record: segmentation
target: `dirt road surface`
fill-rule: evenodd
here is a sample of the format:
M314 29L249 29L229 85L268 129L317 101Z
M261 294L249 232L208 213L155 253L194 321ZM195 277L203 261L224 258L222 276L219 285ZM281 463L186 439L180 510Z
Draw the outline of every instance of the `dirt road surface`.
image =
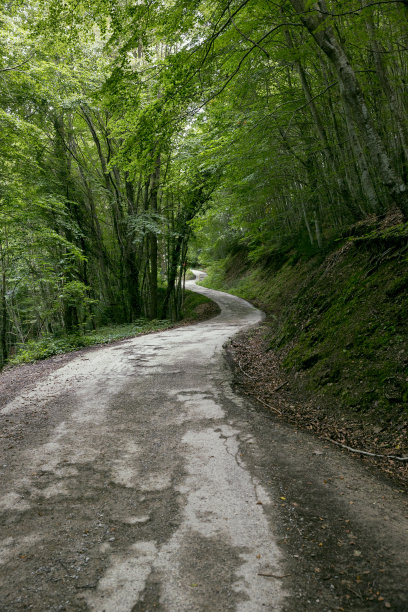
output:
M36 382L29 378L27 386L2 408L0 516L0 611L86 610L117 612L161 610L171 612L216 611L263 611L408 610L408 509L406 493L361 466L358 460L304 432L299 432L257 409L235 393L221 346L236 332L261 320L262 314L242 299L189 284L215 300L223 310L218 317L199 324L141 337L77 355Z

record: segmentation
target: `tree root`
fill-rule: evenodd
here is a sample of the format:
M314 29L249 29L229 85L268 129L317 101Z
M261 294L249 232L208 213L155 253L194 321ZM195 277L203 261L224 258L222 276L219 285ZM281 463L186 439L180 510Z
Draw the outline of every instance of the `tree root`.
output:
M282 412L276 408L275 408L272 406L263 401L262 399L257 396L256 397L257 401L258 401L266 407L273 411L274 412L280 415L282 415Z
M327 437L323 437L323 439L328 441L341 447L349 451L367 456L397 460L403 462L408 462L408 456L404 457L400 457L395 455L391 455L379 454L361 450L355 449L346 445L331 439Z
M243 374L252 380L255 380L255 377L250 376L247 372L243 369L239 360L237 360L237 363L239 367Z

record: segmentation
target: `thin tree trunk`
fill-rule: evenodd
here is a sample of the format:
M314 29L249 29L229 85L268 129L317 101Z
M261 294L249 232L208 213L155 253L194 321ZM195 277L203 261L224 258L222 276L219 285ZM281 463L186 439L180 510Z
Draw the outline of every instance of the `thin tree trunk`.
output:
M325 18L320 11L327 12L325 1L319 0L316 4L319 12L314 13L307 10L304 0L290 0L291 4L299 15L302 22L335 68L339 80L340 92L345 103L349 108L361 135L365 142L365 147L369 152L377 167L377 171L388 193L388 207L395 203L408 215L408 197L407 186L392 166L387 152L373 124L363 92L354 70L341 44L337 38L331 25L325 26Z
M149 282L150 304L150 317L156 320L158 313L158 244L156 232L150 232L149 237L149 253L150 267ZM156 159L155 168L151 176L150 199L150 209L153 214L157 216L158 210L158 194L160 177L161 163L160 153Z
M6 297L6 275L4 263L4 259L3 262L2 278L1 287L1 322L0 345L0 354L1 358L0 363L0 368L2 368L7 360L8 356L7 332L8 322L8 317Z
M372 15L368 13L366 25L368 33L370 38L372 51L377 75L382 88L385 94L385 99L386 103L389 108L391 117L395 122L404 158L404 166L408 159L408 146L404 123L405 119L405 109L401 109L396 90L391 85L387 76L383 58L382 55L380 45L375 35L375 28Z
M302 203L302 210L304 219L308 234L311 245L315 244L314 243L314 241L310 226L307 216L306 211L303 200Z

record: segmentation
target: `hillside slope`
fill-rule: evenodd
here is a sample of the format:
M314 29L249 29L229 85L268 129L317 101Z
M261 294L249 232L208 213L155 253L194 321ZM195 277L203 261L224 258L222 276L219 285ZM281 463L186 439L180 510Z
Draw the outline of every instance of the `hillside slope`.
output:
M407 225L383 220L353 227L344 239L331 245L325 253L310 259L300 258L292 253L278 259L271 257L265 266L249 264L242 250L213 265L206 284L215 288L222 288L251 301L265 310L267 319L261 328L235 340L230 348L237 364L237 373L247 391L274 410L282 413L290 420L343 444L378 454L408 456L408 312ZM406 477L406 462L388 459L381 461L383 469Z

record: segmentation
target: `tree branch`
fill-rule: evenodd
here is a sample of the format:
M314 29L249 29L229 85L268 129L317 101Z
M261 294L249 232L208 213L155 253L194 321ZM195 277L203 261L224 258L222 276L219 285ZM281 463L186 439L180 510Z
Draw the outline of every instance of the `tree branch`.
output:
M270 54L262 47L257 43L250 38L243 32L239 29L230 13L229 6L228 7L228 11L230 15L230 20L234 27L241 36L248 41L259 48L266 56L269 60Z
M276 26L269 31L259 39L259 41L255 42L251 48L245 53L239 62L237 67L229 77L221 88L207 99L203 104L199 106L196 110L199 110L208 104L212 100L225 90L227 86L240 70L243 63L253 50L259 47L260 43L264 40L270 35L282 27L292 26L305 27L300 23L283 23Z
M403 462L408 461L408 456L404 457L393 455L389 455L373 453L356 449L353 448L324 436L324 439L347 450L351 452L373 457L390 459L397 460Z
M293 113L287 126L284 133L285 137L289 128L296 113L305 108L313 101L319 97L323 95L330 89L338 83L338 81L335 81L327 86L325 89L314 96L307 102L301 106L296 109Z
M11 71L15 70L26 64L31 60L34 55L34 52L28 59L21 63L15 66L6 68L0 69L0 72L4 72Z
M333 13L329 11L325 11L316 7L312 10L304 12L306 13L316 12L324 15L334 17L344 16L354 14L358 14L363 10L374 6L386 4L402 4L406 5L407 4L406 0L379 0L368 4L356 9L339 13Z

